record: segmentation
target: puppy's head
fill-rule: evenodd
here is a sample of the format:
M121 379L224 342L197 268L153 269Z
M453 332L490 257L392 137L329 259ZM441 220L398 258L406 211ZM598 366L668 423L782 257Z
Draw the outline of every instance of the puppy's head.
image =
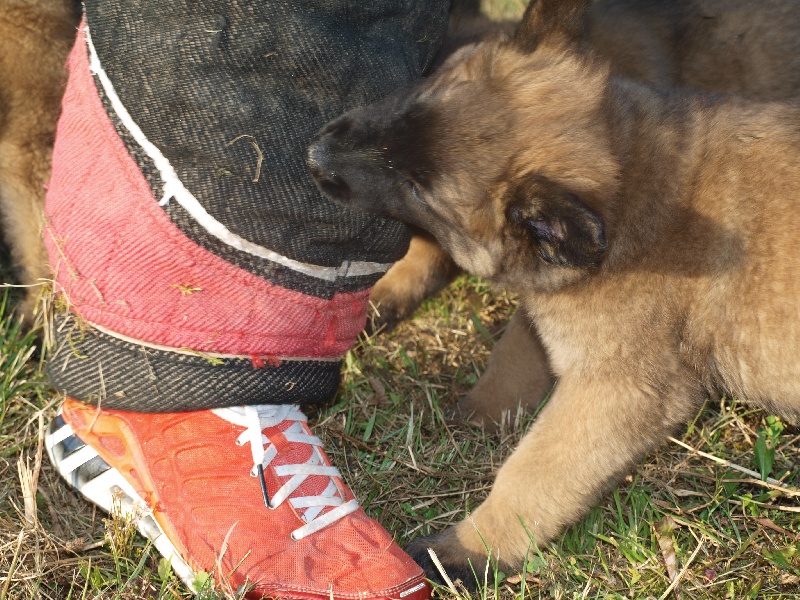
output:
M349 112L324 127L310 145L307 163L321 191L344 206L401 220L432 232L463 269L511 285L537 271L579 272L599 265L606 247L602 200L616 181L616 166L608 146L608 134L596 113L601 109L605 69L591 68L579 47L579 17L589 4L588 0L574 0L570 20L550 6L557 0L543 0L537 4L547 15L529 9L516 37L470 46L456 53L433 76L372 105ZM551 275L539 277L543 286L552 287Z

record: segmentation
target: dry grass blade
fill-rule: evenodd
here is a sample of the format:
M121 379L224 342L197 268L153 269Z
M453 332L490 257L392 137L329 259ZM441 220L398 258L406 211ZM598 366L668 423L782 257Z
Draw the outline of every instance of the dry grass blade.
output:
M10 568L7 574L5 582L3 586L2 592L0 592L0 600L6 600L9 588L16 570L25 534L24 530L19 532L15 549Z
M731 461L717 457L708 453L698 450L673 437L667 438L672 442L698 455L730 468L748 475L756 479L760 478L759 474L751 469L748 469ZM788 493L800 495L800 491L791 489L784 483L773 478L767 477L766 482L780 488L787 488Z
M696 548L683 568L660 597L659 600L665 600L669 595L676 588L687 572L690 566L694 561L697 555L704 545L704 539L701 539Z
M34 467L30 467L28 457L20 456L17 463L19 480L23 496L24 516L27 527L34 530L38 525L36 494L41 468L43 450L44 434L44 426L43 417L40 411L38 422L39 424L37 449L34 461Z
M456 596L458 596L458 592L439 559L436 553L432 548L428 548L428 552L431 558L439 573L442 577L450 591Z
M777 532L790 538L800 539L800 534L790 531L783 527L776 525L771 519L767 518L757 518L756 521L763 526Z
M678 574L677 558L674 540L671 534L678 526L674 519L667 515L662 521L657 524L656 528L658 544L662 554L667 572L670 582L675 582ZM676 598L678 597L676 589Z

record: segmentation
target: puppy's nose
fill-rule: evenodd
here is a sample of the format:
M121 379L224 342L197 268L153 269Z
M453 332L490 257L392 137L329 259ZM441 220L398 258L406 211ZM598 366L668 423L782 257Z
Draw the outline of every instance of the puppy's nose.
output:
M322 177L325 171L327 171L331 161L331 152L324 138L317 138L312 141L307 152L306 163L313 176L318 179Z
M313 140L308 149L306 160L307 165L319 188L332 199L342 201L347 200L351 194L350 188L346 181L335 171L333 156L329 142L331 136L324 135Z

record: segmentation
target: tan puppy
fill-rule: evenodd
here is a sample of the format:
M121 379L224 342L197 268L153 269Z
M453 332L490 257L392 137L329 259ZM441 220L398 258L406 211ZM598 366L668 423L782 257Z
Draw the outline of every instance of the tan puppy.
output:
M580 517L622 476L696 412L708 390L722 389L796 420L800 415L800 256L796 249L800 205L800 108L789 104L756 104L732 97L671 92L611 75L608 63L584 52L582 43L589 0L541 0L530 7L513 41L488 43L466 53L431 78L374 105L347 114L327 125L310 148L308 163L322 190L343 205L427 226L463 268L518 291L522 307L535 323L559 380L553 396L511 458L501 468L490 496L467 520L408 548L435 578L426 549L433 547L449 573L470 581L469 558L482 574L486 543L505 567L518 567L532 543L544 544Z
M611 72L670 87L685 87L706 91L732 92L754 99L783 99L800 95L800 3L783 0L596 0L589 9L585 28L581 33L583 44L609 60ZM458 405L457 414L490 427L519 405L536 406L553 385L553 377L546 362L534 356L545 356L535 331L525 317L517 316L509 324L502 340L496 345L484 374L470 393ZM423 299L445 287L459 272L449 255L428 237L419 234L413 238L409 251L374 288L371 297L378 310L377 325L391 325L410 316ZM520 364L520 356L530 356L525 365Z
M41 236L43 221L44 187L49 179L51 154L55 128L66 80L65 61L74 38L79 15L79 4L73 0L0 0L0 216L4 234L11 248L21 283L31 285L49 277L49 268ZM39 291L39 287L31 287L20 309L27 317L32 314Z

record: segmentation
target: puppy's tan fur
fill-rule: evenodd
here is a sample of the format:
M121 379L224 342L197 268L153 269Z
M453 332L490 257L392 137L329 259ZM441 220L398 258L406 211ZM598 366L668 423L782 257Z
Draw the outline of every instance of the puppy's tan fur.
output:
M347 114L323 130L312 149L324 144L329 162L317 168L321 188L346 205L427 225L463 268L518 291L522 306L535 324L559 381L552 397L513 455L500 469L490 497L463 522L408 548L437 577L425 550L432 546L447 569L469 580L468 560L485 561L485 543L502 563L518 567L533 540L541 546L583 515L617 480L696 412L707 392L722 389L796 420L800 415L800 259L796 223L800 215L800 108L787 103L752 104L740 98L673 93L612 76L608 63L583 52L586 0L541 0L531 6L514 41L487 43L423 84L376 105ZM397 170L382 169L375 159L377 147ZM338 194L325 184L325 176L335 177Z
M72 0L0 0L0 213L3 229L19 271L21 284L31 285L49 277L47 258L41 239L43 220L44 187L49 179L51 154L55 128L66 80L65 63L67 54L74 39L78 13L77 4ZM21 308L22 312L28 316L32 314L39 289L34 287L29 290Z
M723 2L708 0L597 0L590 7L581 43L608 59L612 73L668 87L682 87L711 92L732 92L752 99L769 100L792 98L800 93L800 3L783 0L738 0ZM491 427L519 405L536 406L554 383L547 363L535 357L544 355L534 327L523 318L515 318L508 325L504 340L495 347L485 373L476 386L458 405L456 414ZM409 316L424 298L443 289L459 271L444 249L426 239L414 236L408 253L374 288L372 298L380 313L376 322L392 324ZM519 363L522 356L531 356L524 366Z

